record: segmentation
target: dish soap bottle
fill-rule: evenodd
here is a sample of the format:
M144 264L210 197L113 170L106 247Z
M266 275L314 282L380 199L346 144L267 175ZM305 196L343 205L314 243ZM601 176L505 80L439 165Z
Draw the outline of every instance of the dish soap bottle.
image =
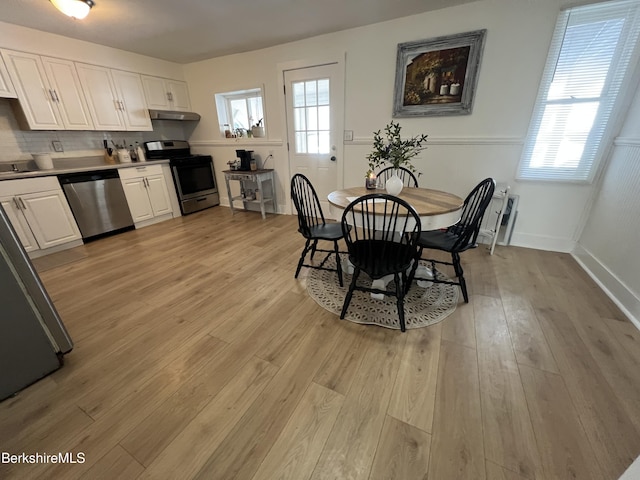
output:
M145 162L146 160L146 158L144 150L139 144L140 143L136 142L136 151L138 159L138 162Z

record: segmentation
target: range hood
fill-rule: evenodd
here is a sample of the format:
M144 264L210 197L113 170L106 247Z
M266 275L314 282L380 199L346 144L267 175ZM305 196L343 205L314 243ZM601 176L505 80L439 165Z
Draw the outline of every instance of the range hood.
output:
M202 117L198 114L193 112L175 111L161 110L149 109L150 118L153 120L167 120L190 121L199 121Z

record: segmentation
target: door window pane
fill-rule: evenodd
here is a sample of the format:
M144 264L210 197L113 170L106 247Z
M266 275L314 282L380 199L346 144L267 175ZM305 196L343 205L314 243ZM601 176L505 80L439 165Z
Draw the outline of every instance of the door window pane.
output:
M293 83L293 99L294 107L303 107L305 104L305 91L303 82Z
M308 106L313 105L317 105L317 81L308 81L305 83L306 97L306 105Z
M307 110L307 130L318 130L317 111L317 107L308 107Z
M321 154L330 154L330 112L329 79L319 79L300 82L293 82L294 124L296 149L296 153Z
M306 113L306 109L302 108L294 108L294 127L295 131L302 131L306 130L306 121L305 117Z
M330 106L324 106L318 107L318 130L330 130Z
M329 79L322 79L317 81L317 85L318 105L329 105L330 101L329 88Z
M318 147L318 132L307 132L307 145L308 153L312 154L316 154L320 153Z

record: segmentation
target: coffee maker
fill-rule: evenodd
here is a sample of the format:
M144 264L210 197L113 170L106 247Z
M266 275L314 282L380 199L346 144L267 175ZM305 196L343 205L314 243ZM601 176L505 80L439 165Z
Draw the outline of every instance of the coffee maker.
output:
M236 150L236 154L240 161L240 166L239 170L246 171L251 170L251 166L252 156L253 151L245 150Z

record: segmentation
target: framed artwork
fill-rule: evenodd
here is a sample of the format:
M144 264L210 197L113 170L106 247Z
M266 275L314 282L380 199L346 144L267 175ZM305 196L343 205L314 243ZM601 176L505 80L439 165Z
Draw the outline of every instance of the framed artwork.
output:
M398 45L394 100L393 117L452 115L471 114L472 107L484 42L486 30L478 30L470 32L424 40L402 43Z

